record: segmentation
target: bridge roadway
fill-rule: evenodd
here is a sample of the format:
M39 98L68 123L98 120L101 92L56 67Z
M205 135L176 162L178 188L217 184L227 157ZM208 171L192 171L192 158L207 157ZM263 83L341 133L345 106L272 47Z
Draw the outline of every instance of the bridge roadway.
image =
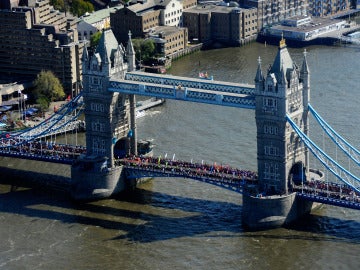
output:
M360 210L360 193L343 184L328 182L320 180L313 180L311 181L307 181L301 185L297 185L292 187L293 191L297 192L297 196L305 200L336 206Z
M245 184L257 184L257 173L250 171L237 169L222 165L198 163L167 159L159 157L153 157L135 156L116 160L114 164L124 166L127 178L160 177L175 177L188 178L207 183L237 192L242 193ZM41 141L37 141L15 146L10 145L0 148L0 156L26 159L65 164L71 165L80 155L86 152L86 148L82 146L78 146L57 144ZM307 181L300 185L293 185L291 190L297 193L298 197L305 200L336 206L360 210L360 194L349 187L343 184L328 182L320 180ZM271 194L258 194L259 197L271 196Z
M33 141L29 142L24 140L22 144L14 145L8 144L8 141L2 139L0 142L0 156L19 158L25 159L42 161L56 163L67 164L71 165L77 159L79 155L86 153L86 148L82 146L78 146L61 144L56 144L44 141Z
M129 157L116 160L116 165L123 165L126 169L126 174L129 179L135 178L154 177L174 177L189 178L214 185L241 193L243 192L243 186L250 183L255 185L257 182L257 174L251 171L232 168L230 166L216 165L215 163L211 165L203 163L196 163L179 160L175 160L152 157L139 157Z
M130 72L126 74L126 79L111 78L109 85L108 90L112 92L117 92L125 94L133 94L167 99L171 99L210 104L217 105L234 107L251 109L255 109L255 85L240 84L202 79L182 77L179 76L152 74L140 72Z

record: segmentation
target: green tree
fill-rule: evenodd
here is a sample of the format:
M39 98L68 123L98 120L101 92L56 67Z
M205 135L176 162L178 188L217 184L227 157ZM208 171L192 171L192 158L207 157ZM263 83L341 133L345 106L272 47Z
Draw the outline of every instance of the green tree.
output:
M143 40L145 39L133 39L132 41L136 56L136 59L139 61L143 61L145 62L150 60L154 57L156 52L155 49L155 45L153 41L154 40L149 39Z
M50 0L50 4L54 7L54 9L61 11L65 11L65 7L66 8L64 0Z
M94 10L94 6L89 2L82 0L72 0L70 8L70 12L74 15L79 17L83 15L87 12L93 12Z
M50 71L41 71L37 76L37 77L34 82L34 95L37 101L40 105L41 106L47 104L47 108L49 106L50 102L61 99L65 98L65 94L62 86L58 78Z
M39 96L41 97L38 97L36 101L40 108L41 112L42 112L46 111L49 107L50 103L48 99L44 96Z
M95 48L98 44L102 34L101 31L99 31L97 32L92 35L91 34L90 41L90 46L93 48Z

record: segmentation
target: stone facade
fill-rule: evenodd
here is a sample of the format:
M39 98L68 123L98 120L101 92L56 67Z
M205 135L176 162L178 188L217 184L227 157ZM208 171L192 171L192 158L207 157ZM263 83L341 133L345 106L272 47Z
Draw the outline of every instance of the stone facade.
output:
M76 29L76 19L67 17L62 13L51 9L48 0L42 0L40 1L29 1L28 6L20 7L14 4L11 10L0 9L0 39L2 40L0 48L0 73L9 80L33 81L42 70L50 70L57 76L62 83L67 94L76 94L78 91L78 86L81 80L81 57L84 43L79 41Z
M276 1L268 0L243 0L244 5L253 7L257 8L258 14L258 22L257 20L259 30L263 28L280 22L286 18L302 15L307 15L308 4L308 0L274 0Z
M121 95L107 91L110 76L115 76L118 78L124 78L125 73L128 69L128 64L126 60L125 50L117 41L111 30L104 30L96 50L94 54L90 56L85 48L83 56L83 91L85 106L85 118L87 130L86 135L87 156L104 156L108 158L108 167L114 166L114 140L126 139L130 126L129 100L125 95Z
M294 120L305 134L309 136L308 106L310 95L310 76L305 53L303 63L300 70L292 60L286 47L285 40L282 39L273 65L269 67L265 76L262 74L260 57L255 80L256 109L255 114L257 129L257 140L258 186L247 186L244 191L243 200L242 222L245 227L252 229L257 229L277 227L288 224L309 213L313 206L312 202L302 200L297 198L295 193L288 190L294 181L304 181L309 173L309 151L286 120L286 115Z
M351 4L351 0L308 0L309 2L309 11L310 15L315 16L321 17L333 15L339 13L337 12L342 12L350 10Z
M73 199L91 199L107 197L122 191L126 188L122 167L115 164L115 159L128 154L137 154L136 144L135 101L135 95L124 95L108 91L110 78L125 79L125 72L134 70L135 66L135 54L131 40L131 34L128 35L128 45L126 49L121 45L119 45L111 29L108 29L103 31L95 52L90 56L85 48L83 55L83 94L85 105L86 139L86 155L81 157L72 165L71 174L73 182L71 191Z
M183 12L183 25L188 28L189 36L189 40L192 41L196 40L207 45L216 42L218 42L230 45L240 45L250 41L256 39L258 30L257 25L257 10L254 8L247 9L243 8L223 6L207 5L199 5L199 6L189 9Z
M114 33L119 42L125 43L127 40L127 32L130 30L133 36L142 38L145 37L153 31L157 26L182 26L182 14L184 9L196 6L197 0L185 0L181 1L175 0L149 0L142 3L138 3L124 7L110 14L110 21Z
M183 50L187 47L188 35L187 28L175 27L160 26L155 29L155 31L151 33L150 38L153 39L156 46L157 52L163 56L170 56L175 53Z
M288 189L293 180L305 179L309 169L309 155L308 150L287 122L286 115L290 116L307 136L309 131L308 112L307 108L310 97L310 76L305 55L301 69L293 62L289 54L284 40L282 40L276 57L273 64L268 70L266 75L264 76L261 69L260 59L255 81L256 93L256 112L255 112L257 128L257 149L259 192L265 192L265 194L275 194L279 195L288 194Z

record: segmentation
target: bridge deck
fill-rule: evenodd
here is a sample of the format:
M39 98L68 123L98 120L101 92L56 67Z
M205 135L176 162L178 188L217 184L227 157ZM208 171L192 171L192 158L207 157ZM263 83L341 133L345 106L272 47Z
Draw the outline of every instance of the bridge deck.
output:
M303 199L311 201L318 202L325 204L331 205L360 210L360 193L343 184L321 181L323 180L317 180L313 181L309 181L305 183L301 186L294 186L292 190L297 192L297 196Z
M188 178L199 181L204 182L241 193L244 185L250 183L252 184L257 183L257 176L255 172L224 166L194 163L190 162L167 159L148 157L135 157L131 158L127 158L116 160L116 165L123 165L126 169L127 178L160 177L177 177Z
M137 82L132 82L128 80L118 79L110 81L109 91L127 94L132 94L156 97L158 98L173 99L202 103L225 106L236 107L251 109L255 109L255 96L248 94L236 93L232 93L224 91L195 88L167 85L149 82L143 82L140 84Z
M188 77L176 76L165 74L156 74L146 73L138 71L134 71L126 73L126 80L141 82L147 82L159 84L176 86L181 85L185 87L213 90L224 92L244 94L248 94L253 95L255 90L255 86L253 85L242 83L237 83L222 81L202 79L200 78L192 78Z

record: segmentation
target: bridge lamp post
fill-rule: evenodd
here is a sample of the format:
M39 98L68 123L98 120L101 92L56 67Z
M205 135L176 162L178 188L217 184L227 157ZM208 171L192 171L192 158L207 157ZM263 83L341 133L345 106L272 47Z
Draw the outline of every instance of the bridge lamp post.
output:
M22 119L21 110L21 91L22 90L18 89L18 107L19 119L23 120Z
M26 107L25 102L27 98L27 95L25 94L22 95L23 105L23 110L25 113ZM26 123L26 114L24 114L24 123Z

